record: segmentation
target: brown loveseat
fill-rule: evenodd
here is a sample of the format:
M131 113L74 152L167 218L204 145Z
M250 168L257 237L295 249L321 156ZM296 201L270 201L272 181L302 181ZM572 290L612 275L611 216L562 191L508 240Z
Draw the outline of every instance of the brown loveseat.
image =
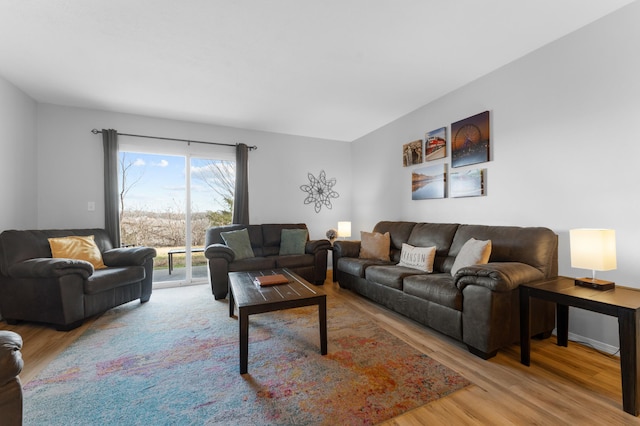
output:
M209 228L206 233L205 240L205 256L208 260L209 277L213 295L217 299L224 299L228 292L228 273L236 271L251 271L274 268L288 268L310 282L320 286L326 280L327 254L332 245L326 239L309 241L307 231L307 240L304 246L304 253L284 255L280 255L280 251L282 230L302 229L307 230L306 224L263 224L261 225L231 225ZM226 245L221 233L233 231L237 231L247 229L253 256L248 258L237 260L233 250Z
M343 287L350 289L408 317L465 343L471 352L486 359L495 355L500 348L519 341L519 309L518 288L520 284L557 276L558 266L557 235L547 228L527 228L504 226L491 226L382 221L375 226L374 232L390 234L389 261L359 258L361 241L335 241L333 254L334 278ZM450 272L463 245L472 238L485 241L490 240L492 245L489 263L463 267L452 276ZM436 247L433 274L398 265L403 242L415 247ZM554 304L533 299L532 304L532 335L549 336L555 325Z
M114 248L108 235L104 229L68 229L64 230L10 230L0 233L0 314L11 324L21 320L54 324L58 330L69 330L80 326L84 319L119 305L138 299L143 303L149 301L152 291L153 259L156 255L155 249L146 247ZM48 238L93 235L106 269L95 269L89 261L53 258Z

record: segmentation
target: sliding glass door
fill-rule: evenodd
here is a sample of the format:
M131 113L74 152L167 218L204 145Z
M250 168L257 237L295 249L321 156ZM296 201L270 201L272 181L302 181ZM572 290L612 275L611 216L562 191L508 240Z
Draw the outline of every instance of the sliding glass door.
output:
M204 256L204 242L206 230L211 226L231 223L231 214L235 173L235 162L187 155L174 155L129 151L120 151L119 187L120 201L121 242L130 246L142 245L155 247L158 253L154 263L154 287L181 285L207 281L206 260Z

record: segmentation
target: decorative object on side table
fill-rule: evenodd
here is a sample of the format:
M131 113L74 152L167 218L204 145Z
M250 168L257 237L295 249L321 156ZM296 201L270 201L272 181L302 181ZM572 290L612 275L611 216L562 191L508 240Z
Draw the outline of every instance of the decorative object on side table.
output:
M616 250L615 231L610 229L572 229L570 233L571 266L575 268L592 269L592 278L583 277L575 279L575 285L601 290L608 290L614 288L615 283L611 281L601 280L595 278L596 271L604 271L613 270L617 268L616 255Z
M338 236L338 231L334 228L330 228L326 233L325 235L332 245Z

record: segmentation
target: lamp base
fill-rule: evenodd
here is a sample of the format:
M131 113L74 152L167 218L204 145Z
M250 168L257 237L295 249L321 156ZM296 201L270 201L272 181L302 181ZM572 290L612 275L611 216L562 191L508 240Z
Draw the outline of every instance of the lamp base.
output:
M598 290L609 290L615 288L615 283L611 281L608 281L590 278L575 278L575 285L580 286L586 287Z

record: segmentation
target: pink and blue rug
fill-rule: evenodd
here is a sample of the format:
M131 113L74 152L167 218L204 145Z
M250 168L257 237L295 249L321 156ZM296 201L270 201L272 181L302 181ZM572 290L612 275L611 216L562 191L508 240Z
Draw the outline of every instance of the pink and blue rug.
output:
M328 355L320 356L316 306L250 316L249 373L241 376L238 371L238 320L228 317L228 301L215 301L207 285L154 291L149 304L133 302L106 312L78 339L33 380L25 385L25 425L284 425L327 424L360 425L377 423L452 393L470 384L465 378L418 351L379 327L344 303L328 296Z

